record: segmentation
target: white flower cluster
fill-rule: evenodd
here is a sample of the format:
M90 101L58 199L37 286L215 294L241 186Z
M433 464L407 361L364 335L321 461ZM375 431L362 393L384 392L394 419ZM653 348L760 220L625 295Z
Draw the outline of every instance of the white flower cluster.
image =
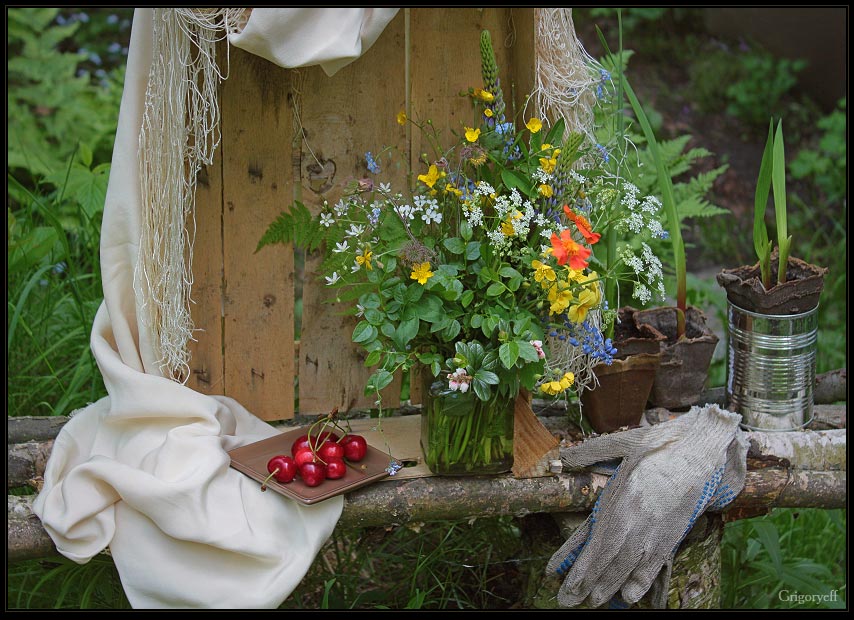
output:
M650 246L645 243L641 243L642 251L639 256L629 247L624 247L620 252L620 256L623 261L633 272L635 277L633 294L633 298L644 304L648 303L652 298L654 291L662 301L665 296L662 265L661 261L653 252Z
M417 208L423 210L421 217L426 224L430 224L431 221L437 224L441 223L443 218L438 202L435 198L428 197L423 195L416 195L413 200Z
M618 227L623 231L627 230L635 234L639 234L646 228L655 238L666 238L667 234L664 230L658 216L662 206L660 200L654 196L647 196L640 200L638 199L638 187L626 181L623 185L624 192L622 202L622 218L618 223Z

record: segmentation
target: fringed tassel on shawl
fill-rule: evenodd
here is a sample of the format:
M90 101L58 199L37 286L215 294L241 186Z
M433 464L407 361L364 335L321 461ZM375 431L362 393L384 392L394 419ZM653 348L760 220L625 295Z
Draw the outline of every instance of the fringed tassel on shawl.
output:
M212 164L214 152L220 142L217 86L224 77L217 66L215 55L216 43L245 24L247 9L154 8L153 59L146 92L144 113L139 139L140 188L143 214L139 252L134 274L134 285L143 324L155 332L154 341L161 371L170 378L186 383L189 374L187 343L193 336L193 326L190 313L193 245L195 230L194 212L196 177L202 166Z

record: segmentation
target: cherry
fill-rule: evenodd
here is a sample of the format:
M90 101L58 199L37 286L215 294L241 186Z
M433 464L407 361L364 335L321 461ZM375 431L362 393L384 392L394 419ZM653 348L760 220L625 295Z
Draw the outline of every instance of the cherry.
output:
M269 460L267 464L267 469L270 474L263 482L261 488L262 492L266 490L266 484L273 476L278 482L285 483L290 483L294 478L297 471L297 466L294 459L286 455L276 455Z
M334 442L327 441L318 449L317 453L320 458L328 464L333 459L344 459L344 449L342 445Z
M304 483L309 487L315 487L322 483L326 477L326 467L320 463L316 462L306 462L299 467L299 473Z
M294 442L291 447L291 452L293 456L296 456L297 452L303 449L310 449L308 439L308 435L300 435Z
M343 459L341 458L330 458L327 460L326 471L326 477L331 480L336 480L344 477L346 473L347 467Z
M359 462L364 458L367 452L367 443L363 436L356 435L345 435L340 442L344 449L344 458L353 462Z
M296 452L294 459L295 463L297 467L301 467L304 463L316 462L316 456L314 452L308 447L304 447Z

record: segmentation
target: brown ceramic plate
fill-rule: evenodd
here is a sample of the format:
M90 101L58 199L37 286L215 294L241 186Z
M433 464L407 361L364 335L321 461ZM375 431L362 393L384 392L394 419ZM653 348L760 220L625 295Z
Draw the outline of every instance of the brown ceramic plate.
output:
M289 483L279 483L272 478L267 483L268 488L305 504L313 504L356 489L388 476L389 455L369 445L364 459L358 463L348 463L347 472L343 478L336 480L325 480L317 487L309 487L298 476ZM298 437L306 433L306 428L298 428L279 435L228 451L232 467L261 483L268 477L267 463L271 457L281 454L290 455L291 446Z

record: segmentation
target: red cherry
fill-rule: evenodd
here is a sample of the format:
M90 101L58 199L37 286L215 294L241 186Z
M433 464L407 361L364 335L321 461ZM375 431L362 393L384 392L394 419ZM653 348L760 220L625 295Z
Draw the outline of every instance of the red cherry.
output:
M296 452L294 459L297 467L301 467L305 463L315 462L316 460L315 455L310 448L304 447Z
M294 442L291 447L291 452L294 457L300 450L309 448L308 435L300 435Z
M346 435L340 442L344 449L344 458L353 462L359 462L364 458L367 452L367 443L363 436L356 435Z
M331 458L327 460L326 471L326 477L331 480L336 480L344 477L346 473L347 467L342 458Z
M327 441L321 446L317 452L320 458L328 464L333 459L344 459L344 448L338 443Z
M268 472L274 475L275 479L279 482L286 483L291 482L295 477L297 469L295 461L292 457L285 455L276 455L268 461L267 468Z
M270 475L262 482L261 491L266 491L267 483L271 478L275 477L278 482L287 483L291 482L296 475L297 467L295 462L290 456L284 455L276 455L269 460L267 464L267 468Z
M321 463L313 462L307 462L299 467L299 474L305 484L310 487L315 487L322 483L326 477L326 468Z

